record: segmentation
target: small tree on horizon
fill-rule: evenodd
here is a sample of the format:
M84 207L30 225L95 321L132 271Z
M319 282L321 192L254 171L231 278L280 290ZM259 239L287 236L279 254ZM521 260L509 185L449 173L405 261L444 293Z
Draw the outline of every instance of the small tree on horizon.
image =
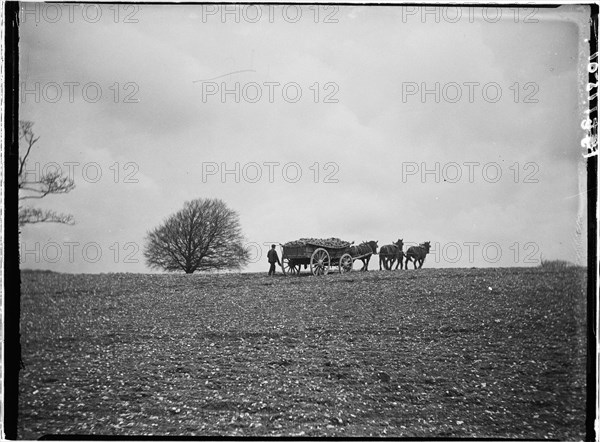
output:
M144 255L149 267L171 272L182 271L186 273L192 273L196 271L208 271L232 269L240 269L248 263L249 253L243 246L243 237L238 214L219 199L200 199L186 202L183 209L170 216L159 226L147 233Z

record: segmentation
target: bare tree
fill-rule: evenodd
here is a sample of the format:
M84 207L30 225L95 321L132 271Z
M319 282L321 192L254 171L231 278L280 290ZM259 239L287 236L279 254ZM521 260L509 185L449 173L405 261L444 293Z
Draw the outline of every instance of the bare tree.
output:
M39 139L34 133L32 127L34 122L26 121L19 121L19 148L20 152L19 159L18 181L19 197L19 201L31 199L40 199L53 194L62 194L67 193L74 189L75 185L73 180L67 176L63 175L61 171L52 171L42 174L37 167L31 179L31 172L27 168L27 163L32 152L32 149ZM19 204L19 225L47 222L53 222L73 225L74 221L72 215L56 213L54 210L45 210L28 206L23 206Z
M144 252L148 265L152 268L170 271L183 271L188 274L197 271L205 271L231 269L240 269L248 262L249 252L245 250L242 244L243 239L238 214L227 207L223 201L216 199L196 199L185 204L183 209L167 218L164 223L148 233L146 238L147 244Z

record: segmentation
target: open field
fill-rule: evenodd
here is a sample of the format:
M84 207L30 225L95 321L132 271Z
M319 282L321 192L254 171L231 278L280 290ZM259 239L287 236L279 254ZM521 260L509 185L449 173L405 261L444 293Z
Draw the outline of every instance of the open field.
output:
M585 349L586 341L585 270L578 267L549 272L539 268L485 269L428 269L403 271L333 274L322 277L268 277L262 274L198 275L143 275L127 274L77 275L23 272L21 325L25 370L21 372L19 438L33 439L48 434L112 435L183 435L308 436L485 437L579 439L585 438Z

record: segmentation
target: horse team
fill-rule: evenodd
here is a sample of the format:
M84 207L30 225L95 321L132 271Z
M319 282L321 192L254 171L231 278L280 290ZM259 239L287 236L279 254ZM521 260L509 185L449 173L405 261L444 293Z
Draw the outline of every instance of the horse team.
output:
M408 263L412 262L415 269L422 267L426 256L430 250L430 242L425 242L418 245L409 247L405 254L403 250L403 239L399 239L394 243L380 247L379 256L379 264L380 270L391 270L396 263L395 271L398 267L408 269ZM363 256L360 258L363 263L362 270L367 271L371 255L366 255L370 250L373 254L377 254L377 245L378 241L369 241L363 243L358 246L352 246L350 249L351 256Z

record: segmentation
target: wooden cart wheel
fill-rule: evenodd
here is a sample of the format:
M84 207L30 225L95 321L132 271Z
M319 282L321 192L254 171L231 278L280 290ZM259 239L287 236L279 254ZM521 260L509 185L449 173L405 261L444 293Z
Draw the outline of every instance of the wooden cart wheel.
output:
M287 258L282 258L282 272L286 275L298 275L300 271L300 265L295 263L294 261Z
M330 257L326 249L321 248L317 248L313 253L310 260L310 267L312 274L316 276L325 275L328 273L330 265Z
M346 273L352 271L353 265L353 260L350 254L346 253L344 254L343 254L339 261L339 269L340 273Z

